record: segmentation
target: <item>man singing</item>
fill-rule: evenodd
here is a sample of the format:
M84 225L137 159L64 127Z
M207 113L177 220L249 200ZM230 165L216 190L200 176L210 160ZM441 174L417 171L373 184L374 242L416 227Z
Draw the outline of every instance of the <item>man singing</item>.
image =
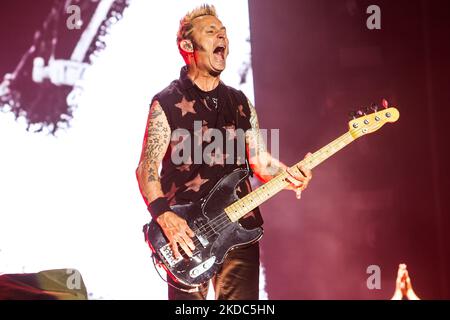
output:
M229 44L226 29L218 18L214 6L204 5L186 14L181 21L177 36L178 48L186 64L181 70L180 78L174 81L165 89L154 96L150 108L140 161L136 173L142 195L152 216L161 227L174 253L178 258L181 249L190 257L195 248L193 240L194 233L184 219L170 210L170 205L187 203L197 201L206 195L220 179L237 168L246 168L248 163L252 171L261 181L266 182L282 172L288 170L290 184L287 188L295 191L298 199L307 186L312 176L310 171L302 167L291 170L268 153L261 135L255 109L242 92L225 85L220 79L220 74L224 71L229 50ZM259 244L257 242L232 250L227 256L219 271L213 279L216 299L237 299L257 300L259 292ZM179 290L169 285L168 290L169 299L206 299L208 284L200 286L199 292L187 292ZM249 229L259 227L264 223L257 207L238 221L242 226ZM181 143L201 150L202 158L200 162L183 149L183 163L173 160ZM237 190L239 198L252 191L248 179L240 184ZM207 134L213 129L223 134L223 146L217 148L217 139ZM245 132L244 146L239 144L237 132ZM235 152L226 149L231 139L235 144ZM181 129L193 135L173 135ZM195 123L203 135L199 140ZM213 142L216 146L212 151L208 146ZM168 277L169 284L174 284L173 280Z

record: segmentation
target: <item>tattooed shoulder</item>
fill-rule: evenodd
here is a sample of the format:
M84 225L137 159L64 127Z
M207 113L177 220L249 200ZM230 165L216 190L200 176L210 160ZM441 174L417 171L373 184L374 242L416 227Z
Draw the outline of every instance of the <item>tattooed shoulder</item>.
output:
M248 103L250 110L250 117L249 122L250 120L251 129L247 131L246 137L250 152L250 156L258 155L267 151L266 147L265 142L261 134L259 123L255 107L252 104L248 99Z
M147 141L144 151L143 164L148 174L148 181L159 181L158 169L168 147L170 140L171 131L165 114L160 104L156 101L151 105L147 127Z
M158 101L154 101L150 107L150 119L154 119L162 115L164 111L163 111L161 106Z

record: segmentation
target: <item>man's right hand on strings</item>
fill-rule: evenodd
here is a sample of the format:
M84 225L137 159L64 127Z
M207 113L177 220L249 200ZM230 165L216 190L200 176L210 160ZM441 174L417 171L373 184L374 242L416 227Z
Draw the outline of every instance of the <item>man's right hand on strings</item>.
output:
M175 257L175 258L179 258L181 255L178 249L178 243L189 257L192 257L192 252L195 248L194 242L191 238L195 236L195 234L188 225L185 219L180 217L172 211L167 211L158 217L157 220L169 242Z

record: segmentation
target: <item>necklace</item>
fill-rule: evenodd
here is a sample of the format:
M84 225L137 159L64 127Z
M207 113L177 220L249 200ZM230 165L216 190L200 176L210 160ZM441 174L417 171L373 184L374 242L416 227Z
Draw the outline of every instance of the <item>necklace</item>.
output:
M211 101L214 109L217 109L218 105L218 98L212 97L212 98L208 96L207 95L206 101L207 99L207 104L209 105Z
M217 86L214 90L207 92L203 91L197 87L198 94L199 94L204 105L208 110L212 111L213 109L217 110L218 106L218 88Z

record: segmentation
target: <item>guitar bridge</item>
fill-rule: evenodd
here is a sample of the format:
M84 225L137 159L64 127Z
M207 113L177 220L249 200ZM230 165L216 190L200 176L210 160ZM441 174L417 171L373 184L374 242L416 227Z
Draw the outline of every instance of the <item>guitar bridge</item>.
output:
M180 254L180 256L178 259L176 258L175 257L172 250L170 246L170 244L166 244L166 245L160 248L159 251L161 255L170 267L172 267L176 265L179 262L183 260L183 258Z

